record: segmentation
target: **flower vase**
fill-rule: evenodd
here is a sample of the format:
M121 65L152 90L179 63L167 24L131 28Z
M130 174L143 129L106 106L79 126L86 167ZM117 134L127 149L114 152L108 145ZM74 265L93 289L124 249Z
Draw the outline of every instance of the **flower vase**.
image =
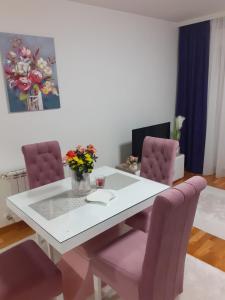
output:
M28 111L36 111L43 110L43 105L42 94L39 90L39 93L36 95L28 95L27 102L27 107Z
M87 195L91 190L90 177L89 173L84 173L81 178L77 176L76 172L72 171L71 171L72 189L74 196L80 197L83 196Z

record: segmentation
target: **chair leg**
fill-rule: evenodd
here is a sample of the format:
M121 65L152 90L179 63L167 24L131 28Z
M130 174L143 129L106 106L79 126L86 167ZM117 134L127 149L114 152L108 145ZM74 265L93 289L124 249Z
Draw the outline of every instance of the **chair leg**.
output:
M102 280L98 277L94 275L93 277L94 283L94 300L102 300L101 285L102 287L101 281Z

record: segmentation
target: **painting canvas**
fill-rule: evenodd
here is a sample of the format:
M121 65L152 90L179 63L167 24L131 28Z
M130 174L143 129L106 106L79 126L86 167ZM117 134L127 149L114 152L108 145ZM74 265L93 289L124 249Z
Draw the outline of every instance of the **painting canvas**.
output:
M8 104L10 112L41 111L39 110L55 109L60 108L60 103L55 54L54 40L53 38L7 33L0 33L0 52L7 92L8 94Z

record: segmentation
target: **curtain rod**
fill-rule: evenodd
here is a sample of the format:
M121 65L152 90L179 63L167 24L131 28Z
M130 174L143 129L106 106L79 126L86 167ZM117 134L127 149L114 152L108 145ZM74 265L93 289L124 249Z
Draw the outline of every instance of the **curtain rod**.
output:
M225 17L225 11L223 11L219 13L216 13L209 15L193 19L188 20L178 23L177 22L178 27L179 27L187 25L191 25L192 24L201 22L209 20L213 20L213 19Z

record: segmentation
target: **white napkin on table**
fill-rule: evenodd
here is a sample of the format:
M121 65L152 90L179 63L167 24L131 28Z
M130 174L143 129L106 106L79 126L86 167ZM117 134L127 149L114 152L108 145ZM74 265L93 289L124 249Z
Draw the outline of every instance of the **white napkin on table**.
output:
M106 205L114 198L115 198L115 196L112 191L101 189L98 190L90 194L86 197L86 200L90 202L98 202L102 203Z

